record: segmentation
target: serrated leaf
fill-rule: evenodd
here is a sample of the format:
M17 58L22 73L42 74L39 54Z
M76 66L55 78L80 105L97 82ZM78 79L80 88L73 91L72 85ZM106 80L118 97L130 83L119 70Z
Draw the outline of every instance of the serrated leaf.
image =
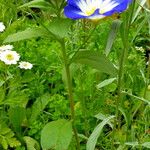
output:
M41 135L41 144L43 149L52 149L50 148L57 150L67 150L72 138L72 129L71 122L63 119L55 121L54 121L47 124L43 129Z
M13 147L17 147L21 145L20 140L19 142L16 138L12 137L14 138L7 139L9 146L13 148Z
M4 138L3 137L1 143L0 141L1 144L4 149L8 149L8 147L7 140Z
M111 79L107 79L98 84L97 87L99 89L108 85L114 82L117 78L109 78Z
M105 51L106 56L110 53L112 46L116 38L118 30L119 30L121 23L121 21L119 20L114 20L112 24L112 26L108 37L106 46Z
M81 51L77 52L75 56L73 57L72 62L76 63L85 64L90 66L93 67L93 68L98 70L98 71L113 75L116 75L117 71L113 64L112 64L106 56L98 53L99 52L85 50L83 51Z
M2 130L1 128L0 133L2 135L4 135L10 132L12 130L10 128L2 126Z
M47 30L44 29L39 27L34 27L36 28L30 28L23 31L18 32L10 35L4 40L4 43L16 42L17 41L29 39L37 37L45 36L49 35L47 34Z
M111 119L115 117L116 116L111 116L107 118L106 118L99 124L97 126L92 133L89 138L87 142L86 149L87 150L94 150L96 145L97 140L101 133L103 128L110 120Z

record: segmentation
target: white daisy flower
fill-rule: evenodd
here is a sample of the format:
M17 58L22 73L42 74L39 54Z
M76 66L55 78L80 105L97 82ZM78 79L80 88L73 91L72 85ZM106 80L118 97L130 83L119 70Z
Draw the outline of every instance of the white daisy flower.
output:
M5 64L9 65L13 64L17 64L17 60L18 62L20 58L20 56L16 51L6 50L0 53L0 60L4 62Z
M5 29L5 24L4 26L3 22L0 22L0 32L3 32Z
M19 62L19 68L24 69L30 69L34 66L32 64L28 62L22 61L23 62Z
M12 50L13 49L13 45L3 45L1 46L0 47L0 52L7 50Z

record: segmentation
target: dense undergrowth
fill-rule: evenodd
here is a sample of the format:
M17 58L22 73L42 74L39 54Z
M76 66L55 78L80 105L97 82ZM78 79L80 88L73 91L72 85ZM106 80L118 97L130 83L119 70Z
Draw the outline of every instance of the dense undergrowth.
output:
M32 69L27 70L19 68L17 65L7 65L0 60L0 150L6 149L23 150L46 150L50 149L63 150L86 150L128 150L133 149L146 150L150 149L150 85L149 81L150 67L150 60L149 56L150 52L149 1L133 1L128 10L119 15L117 14L98 21L84 20L83 19L75 21L68 19L64 16L63 10L66 4L65 0L37 0L32 3L24 4L30 1L14 0L0 0L0 20L6 27L5 31L0 34L0 45L12 44L14 48L20 55L22 60L26 60L33 64Z

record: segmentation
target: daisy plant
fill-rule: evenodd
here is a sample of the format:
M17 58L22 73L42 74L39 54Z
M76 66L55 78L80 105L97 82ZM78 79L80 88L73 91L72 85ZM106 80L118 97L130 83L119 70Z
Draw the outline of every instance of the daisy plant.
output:
M113 15L115 13L120 13L124 11L128 8L128 6L131 1L132 0L69 0L67 1L67 5L64 9L64 12L67 17L75 20L78 19L84 18L89 19L101 19L106 17L109 16Z

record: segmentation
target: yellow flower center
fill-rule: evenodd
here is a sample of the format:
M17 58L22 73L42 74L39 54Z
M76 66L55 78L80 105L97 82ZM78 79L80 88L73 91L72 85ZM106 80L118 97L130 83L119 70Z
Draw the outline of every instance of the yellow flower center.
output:
M6 55L7 60L12 61L10 60L14 60L14 56L11 54L7 54L9 55Z
M91 7L93 8L88 8L90 9L86 10L86 12L85 12L87 16L89 16L93 14L95 12L96 8L95 7Z

